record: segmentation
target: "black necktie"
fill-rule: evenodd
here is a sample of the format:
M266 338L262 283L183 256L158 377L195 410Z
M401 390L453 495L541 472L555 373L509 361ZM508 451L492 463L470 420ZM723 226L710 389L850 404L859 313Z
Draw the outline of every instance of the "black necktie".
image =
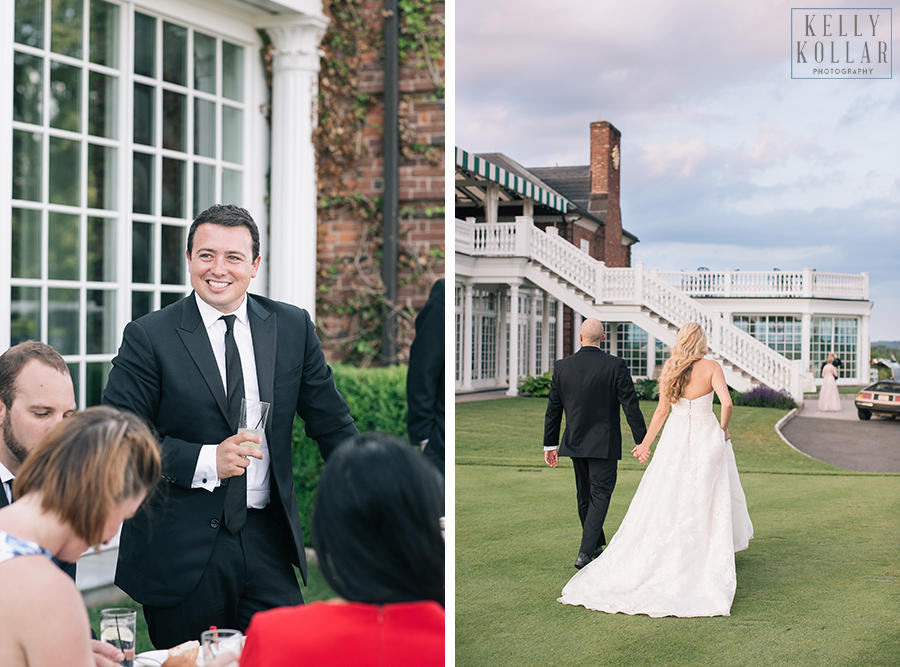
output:
M0 508L5 507L9 504L9 502L5 488L0 488ZM10 489L11 489L13 479L8 482ZM7 487L7 482L3 482L2 485L3 487Z
M244 395L243 375L239 350L235 341L233 328L236 317L234 314L221 316L226 325L225 342L227 397L230 423L234 433L237 433L237 426L239 419L242 399ZM237 534L246 522L247 485L246 476L246 469L243 475L231 477L228 481L225 503L225 525L232 534Z

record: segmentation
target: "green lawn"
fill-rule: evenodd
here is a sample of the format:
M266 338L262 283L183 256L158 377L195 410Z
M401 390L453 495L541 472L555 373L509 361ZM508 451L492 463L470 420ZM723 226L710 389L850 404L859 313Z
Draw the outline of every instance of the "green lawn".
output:
M756 535L748 550L736 555L738 586L731 617L687 619L605 614L555 602L574 570L572 566L580 538L570 461L564 458L556 471L544 466L541 445L545 400L519 398L456 404L456 665L589 665L694 667L698 665L885 666L900 665L900 476L852 473L809 459L786 446L774 432L774 424L786 413L772 409L736 408L730 431ZM623 461L607 524L609 535L617 529L645 468L632 459ZM647 421L656 403L641 402Z
M138 610L137 619L137 638L136 653L153 650L147 632L147 626L139 604L129 598L121 603L100 605L88 608L91 627L99 636L100 613L101 609L112 607L129 607ZM303 588L301 580L301 588L304 599L307 603L315 601L333 598L335 595L323 578L318 567L310 562L308 566L308 586Z

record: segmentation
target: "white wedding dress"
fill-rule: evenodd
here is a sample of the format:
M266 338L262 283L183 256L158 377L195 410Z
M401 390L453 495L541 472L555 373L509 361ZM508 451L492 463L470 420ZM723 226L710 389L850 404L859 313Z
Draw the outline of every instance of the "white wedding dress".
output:
M734 552L747 548L753 532L730 441L726 441L712 408L712 392L692 400L682 398L672 407L656 449L618 531L602 554L574 575L563 590L559 602L611 613L644 614L654 617L673 616L688 617L729 615L736 587Z

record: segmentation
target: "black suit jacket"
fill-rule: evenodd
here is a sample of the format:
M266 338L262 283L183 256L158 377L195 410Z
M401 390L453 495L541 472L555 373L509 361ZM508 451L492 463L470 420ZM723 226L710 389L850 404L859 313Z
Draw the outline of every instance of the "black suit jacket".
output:
M234 433L229 423L226 394L208 336L193 295L127 325L104 392L103 402L139 414L155 429L162 446L163 461L162 480L134 518L124 523L115 583L139 603L166 607L180 603L195 587L207 563L219 530L224 530L223 513L226 488L223 484L213 491L190 488L200 449L205 444L217 444ZM248 312L253 340L260 399L272 403L266 429L271 471L270 507L276 508L290 536L290 559L307 579L303 538L293 482L291 448L292 429L295 413L305 421L307 435L316 441L324 458L345 440L357 434L347 404L336 389L307 311L248 293Z
M411 444L416 445L427 439L428 443L423 453L443 474L445 467L444 443L445 437L445 398L444 383L445 355L444 278L434 284L428 300L416 319L416 336L411 346L407 379L407 393L408 409L407 428Z
M593 346L585 346L573 355L557 361L553 371L545 420L544 446L559 446L559 455L580 458L622 459L622 440L619 407L622 407L636 443L640 443L647 432L632 380L625 361L610 355ZM566 428L560 443L559 434L563 412L566 417Z

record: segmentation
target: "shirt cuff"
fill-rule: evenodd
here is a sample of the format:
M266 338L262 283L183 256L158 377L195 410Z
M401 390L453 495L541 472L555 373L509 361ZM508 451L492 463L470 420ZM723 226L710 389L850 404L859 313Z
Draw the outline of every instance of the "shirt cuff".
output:
M544 451L554 451L558 449L558 446L544 446Z
M211 492L220 485L220 481L217 476L216 455L217 445L211 444L202 446L199 454L191 488L202 488Z

